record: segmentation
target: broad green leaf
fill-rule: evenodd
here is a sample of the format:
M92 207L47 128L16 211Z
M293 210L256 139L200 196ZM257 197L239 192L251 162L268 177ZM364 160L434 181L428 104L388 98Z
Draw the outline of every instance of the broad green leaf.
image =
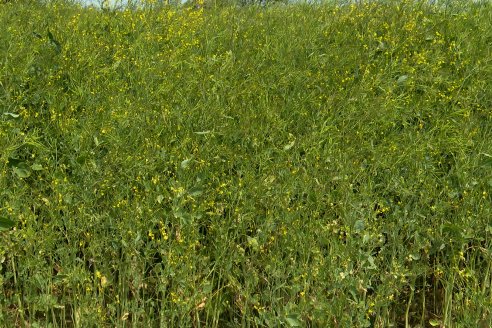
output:
M299 320L297 315L287 315L285 319L286 323L291 327L300 327L302 326L302 322Z
M4 217L0 217L0 231L8 230L14 226L15 226L15 222L8 218Z
M79 164L84 164L86 162L87 158L87 156L81 155L83 156L79 156L76 158L76 162Z
M189 167L191 159L185 159L187 160L183 160L180 165L181 168L183 169L187 169Z
M63 196L63 201L67 204L71 205L73 202L73 198L72 194L68 193L65 193Z
M283 149L286 151L291 149L295 144L295 140L292 141L284 146Z
M186 225L192 224L193 222L193 218L190 214L186 212L181 208L176 208L173 210L173 214L175 218L179 219L181 224Z
M354 229L358 232L360 232L364 230L365 228L365 224L363 220L357 220L354 225Z
M212 292L213 291L213 287L212 283L211 283L207 281L203 284L202 290L203 294L208 294Z
M19 163L17 166L13 167L13 170L16 175L20 178L26 178L30 176L31 174L31 173L30 169L26 163L22 162L23 163Z
M375 265L374 258L370 255L369 254L367 261L368 259L368 262L370 266L367 268L371 269L375 269L378 267Z
M184 217L186 213L182 210L184 209L178 208L174 208L173 210L173 214L175 218L182 218Z
M450 236L458 238L462 237L462 227L459 225L450 223L446 223L448 224L445 224L440 227L441 233L446 234L447 234Z
M198 219L198 220L202 218L203 215L200 213L193 213L189 216L193 219L193 221Z
M400 85L404 84L408 79L408 75L403 75L399 77L397 81L397 84Z
M195 197L200 196L203 192L203 188L200 186L196 186L189 189L188 192L190 196Z
M38 171L43 170L43 169L42 165L38 164L33 164L32 166L31 164L31 169L34 171Z

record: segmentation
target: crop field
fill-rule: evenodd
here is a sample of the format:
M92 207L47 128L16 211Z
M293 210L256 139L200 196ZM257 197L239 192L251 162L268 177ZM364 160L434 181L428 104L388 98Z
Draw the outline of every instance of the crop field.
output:
M417 1L375 2L338 6L331 4L278 4L237 6L205 2L198 5L148 5L133 9L101 10L67 2L16 1L0 3L0 327L477 327L492 327L492 5L484 3L437 6Z

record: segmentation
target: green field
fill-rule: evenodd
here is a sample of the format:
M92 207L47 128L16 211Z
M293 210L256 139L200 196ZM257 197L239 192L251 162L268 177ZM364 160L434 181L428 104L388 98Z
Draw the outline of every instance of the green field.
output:
M384 2L347 6L324 5L212 6L147 6L134 10L99 10L58 2L48 3L13 1L0 6L0 327L490 327L492 321L492 4L432 7L415 1Z

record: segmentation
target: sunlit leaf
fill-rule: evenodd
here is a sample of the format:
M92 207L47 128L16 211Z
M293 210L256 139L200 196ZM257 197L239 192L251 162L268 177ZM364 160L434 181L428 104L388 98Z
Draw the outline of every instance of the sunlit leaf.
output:
M439 326L441 325L441 321L436 319L430 319L429 322L430 325L434 327Z
M17 165L18 166L13 167L13 172L20 178L26 178L30 176L31 174L30 168L29 167L26 163L22 162Z
M247 236L248 244L251 247L255 250L257 250L259 248L259 244L257 239L252 237Z
M201 131L197 132L193 132L198 135L205 135L211 133L211 131L209 130L205 131Z
M284 146L283 149L286 151L291 149L295 144L295 140L292 141Z
M33 164L32 166L31 164L31 169L34 171L38 171L43 170L43 166L39 164Z
M180 165L181 168L183 169L187 169L189 167L191 159L185 159L187 160L183 160Z
M21 115L19 114L9 112L5 112L2 114L10 117L13 118L17 118Z
M399 85L403 85L408 79L408 75L404 75L400 76L397 80L397 84Z
M377 267L374 261L374 258L370 255L369 254L367 261L368 259L369 266L370 264L369 269L376 269Z

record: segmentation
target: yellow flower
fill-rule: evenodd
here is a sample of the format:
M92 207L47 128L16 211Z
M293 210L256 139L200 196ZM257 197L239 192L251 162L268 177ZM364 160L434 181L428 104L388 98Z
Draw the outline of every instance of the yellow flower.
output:
M100 280L101 286L102 288L103 286L103 288L107 286L108 282L108 280L105 276L101 276Z

